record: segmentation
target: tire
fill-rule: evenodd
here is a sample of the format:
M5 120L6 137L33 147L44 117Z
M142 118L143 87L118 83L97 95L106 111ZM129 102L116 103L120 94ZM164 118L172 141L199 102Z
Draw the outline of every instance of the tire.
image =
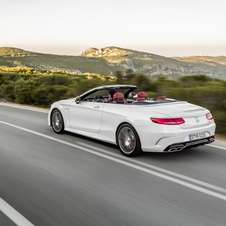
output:
M130 124L126 123L126 124L121 125L117 131L116 136L116 141L119 149L122 154L128 157L138 156L138 155L142 154L141 145L139 137L136 131Z
M60 134L64 132L64 121L62 115L59 110L55 109L55 111L54 109L51 115L51 125L55 133L56 133Z

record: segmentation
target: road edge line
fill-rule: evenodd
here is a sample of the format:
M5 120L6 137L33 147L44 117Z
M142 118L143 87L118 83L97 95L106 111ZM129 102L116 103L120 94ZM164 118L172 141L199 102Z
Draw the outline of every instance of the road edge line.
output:
M16 210L5 201L1 198L0 199L0 204L1 208L0 211L10 219L14 223L19 226L34 226L34 224L33 224L29 221L22 215Z
M27 106L13 103L14 104L8 103L1 103L0 101L0 105L3 106L11 107L27 110L34 111L44 113L48 113L49 109L42 109L31 106Z

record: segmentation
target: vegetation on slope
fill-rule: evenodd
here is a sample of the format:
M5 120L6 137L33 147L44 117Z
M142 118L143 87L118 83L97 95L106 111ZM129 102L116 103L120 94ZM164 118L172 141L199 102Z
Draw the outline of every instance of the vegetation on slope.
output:
M191 56L189 57L175 57L171 58L174 59L185 62L198 63L204 63L208 65L211 65L216 66L217 64L226 65L226 57L224 56L219 56L215 57L209 56Z
M120 70L120 71L124 70L131 69L135 72L140 72L151 78L160 75L165 75L172 79L176 79L182 76L187 75L205 74L211 77L214 77L226 79L226 70L225 57L210 57L205 60L197 57L179 58L169 58L149 53L114 47L108 47L100 49L92 48L88 49L78 56L71 56L47 54L36 53L14 48L5 47L0 49L0 65L3 65L11 67L19 66L45 70L52 69L59 70L63 70L80 73L87 73L85 72L109 75L113 76L115 71Z
M29 52L14 48L2 47L4 48L0 48L0 65L4 66L13 67L17 66L24 67L33 68L43 70L53 69L54 70L65 70L73 72L82 73L93 73L100 74L111 75L112 71L124 69L122 67L115 65L110 67L104 59L89 58L78 56L55 55L51 54L45 54ZM109 67L112 68L110 72Z

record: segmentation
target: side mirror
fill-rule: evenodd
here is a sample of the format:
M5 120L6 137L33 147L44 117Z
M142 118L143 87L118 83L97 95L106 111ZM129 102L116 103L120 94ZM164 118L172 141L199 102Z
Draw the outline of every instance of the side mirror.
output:
M76 97L75 101L77 105L78 104L79 104L81 100L80 96Z

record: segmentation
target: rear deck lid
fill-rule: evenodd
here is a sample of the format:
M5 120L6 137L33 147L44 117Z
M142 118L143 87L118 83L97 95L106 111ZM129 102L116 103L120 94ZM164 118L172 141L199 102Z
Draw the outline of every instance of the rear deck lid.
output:
M182 119L186 122L180 125L181 128L186 129L200 127L207 125L208 125L212 122L211 121L207 119L206 114L210 112L205 108L195 105L187 103L183 103L179 104L169 105L160 106L153 112L158 113L159 113L167 115L168 117L175 118L184 118Z

